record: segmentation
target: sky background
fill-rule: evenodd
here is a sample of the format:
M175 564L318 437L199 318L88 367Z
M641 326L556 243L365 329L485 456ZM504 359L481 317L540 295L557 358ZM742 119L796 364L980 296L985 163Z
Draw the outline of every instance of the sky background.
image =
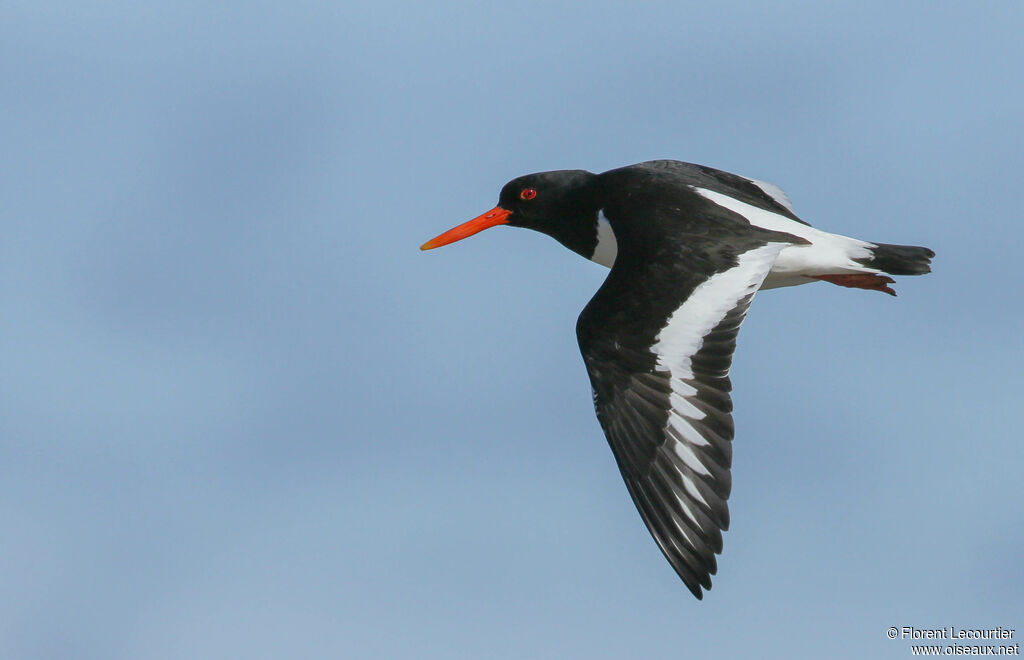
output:
M1024 7L1018 2L953 3L263 2L14 2L0 5L0 657L7 659L830 657L909 657L910 642L885 638L888 626L1016 628L1024 638L1024 452L1020 427L1024 361L1019 255L1024 239L1020 200L1024 160ZM419 253L421 242L492 207L505 181L532 171L573 168L601 171L657 157L692 161L771 181L787 190L799 214L815 226L869 240L926 245L937 251L933 275L899 279L899 298L820 284L762 293L743 328L733 371L736 426L732 520L713 590L696 602L662 557L633 507L592 411L589 385L575 341L574 321L606 273L538 233L500 228L435 252Z

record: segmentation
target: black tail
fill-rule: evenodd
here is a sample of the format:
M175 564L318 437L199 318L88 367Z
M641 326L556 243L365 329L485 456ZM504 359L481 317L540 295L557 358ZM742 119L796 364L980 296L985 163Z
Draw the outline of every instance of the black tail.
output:
M864 265L894 275L921 275L931 272L930 261L936 255L933 251L924 247L883 244L877 244L872 250L872 256L855 260Z

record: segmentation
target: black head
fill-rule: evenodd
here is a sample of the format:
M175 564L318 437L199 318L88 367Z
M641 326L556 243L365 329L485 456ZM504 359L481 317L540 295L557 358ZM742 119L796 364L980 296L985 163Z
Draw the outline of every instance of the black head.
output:
M441 235L423 245L420 249L430 249L462 239L490 227L502 224L532 229L550 235L567 247L589 258L596 243L597 214L600 204L596 175L582 170L562 170L525 175L514 179L505 185L500 194L498 206L484 214Z

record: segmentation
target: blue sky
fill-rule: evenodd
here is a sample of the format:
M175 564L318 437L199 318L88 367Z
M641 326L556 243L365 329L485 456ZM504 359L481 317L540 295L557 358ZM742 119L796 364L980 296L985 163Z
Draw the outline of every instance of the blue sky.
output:
M1024 12L1018 3L492 3L8 3L0 9L0 303L0 656L5 658L550 657L907 657L910 643L885 639L888 626L1024 628L1024 459L1019 428L1024 342L1017 252L1024 243L1019 200L1024 117ZM493 206L504 182L526 172L570 167L599 171L654 158L684 159L771 181L787 190L801 216L816 226L869 240L927 245L938 253L933 275L899 279L898 298L822 285L762 293L743 328L733 373L737 424L731 523L714 588L701 603L689 596L642 527L594 417L573 323L606 272L539 234L500 228L435 252L419 253L422 241Z

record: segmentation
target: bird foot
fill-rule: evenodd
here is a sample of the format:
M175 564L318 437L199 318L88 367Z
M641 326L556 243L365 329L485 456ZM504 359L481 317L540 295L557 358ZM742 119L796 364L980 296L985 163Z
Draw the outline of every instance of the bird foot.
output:
M857 288L881 291L896 297L896 292L887 285L896 282L891 278L883 275L875 274L832 274L828 275L812 276L816 279L826 281L836 285L852 288Z

